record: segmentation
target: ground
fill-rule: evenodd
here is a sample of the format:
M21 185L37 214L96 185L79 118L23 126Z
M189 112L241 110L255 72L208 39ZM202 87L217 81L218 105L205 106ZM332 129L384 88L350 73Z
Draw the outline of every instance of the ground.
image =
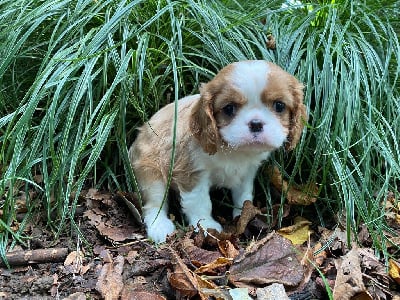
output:
M32 237L26 247L16 246L8 255L11 267L0 267L0 299L227 299L274 299L267 295L282 293L281 299L317 299L398 299L396 277L395 272L400 270L395 260L391 260L388 269L383 258L378 259L371 248L353 245L352 249L346 246L344 231L338 227L334 229L321 228L306 219L291 214L289 208L285 218L291 225L274 232L274 224L267 224L259 208L247 201L240 219L228 220L220 219L226 230L222 235L211 231L206 235L201 228L197 232L191 228L181 229L164 244L157 246L146 239L145 230L132 216L139 213L125 200L132 200L131 195L120 193L113 195L90 189L82 194L75 220L81 232L80 237L73 228L56 239L42 218L37 217L26 228L26 234ZM360 228L359 240L368 245L368 235L364 228Z

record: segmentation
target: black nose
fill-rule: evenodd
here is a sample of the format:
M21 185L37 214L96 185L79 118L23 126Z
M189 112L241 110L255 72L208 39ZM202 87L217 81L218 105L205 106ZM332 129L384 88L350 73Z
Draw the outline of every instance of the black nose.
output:
M249 127L251 132L256 133L254 132L259 132L263 131L263 123L262 121L258 119L254 119L249 122Z

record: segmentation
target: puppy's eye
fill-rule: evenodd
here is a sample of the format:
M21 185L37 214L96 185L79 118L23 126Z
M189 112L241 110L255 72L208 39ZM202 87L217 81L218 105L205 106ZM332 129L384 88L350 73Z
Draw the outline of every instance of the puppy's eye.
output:
M237 105L233 103L230 103L228 104L222 108L222 110L227 116L231 117L235 115L237 111Z
M273 108L276 112L281 113L285 110L286 106L282 101L274 101L273 106Z

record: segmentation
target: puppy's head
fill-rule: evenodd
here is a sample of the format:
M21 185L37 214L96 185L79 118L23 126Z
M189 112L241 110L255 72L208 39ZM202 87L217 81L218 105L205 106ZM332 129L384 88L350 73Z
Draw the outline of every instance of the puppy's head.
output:
M306 111L303 101L303 86L291 75L272 63L260 60L254 61L243 61L231 64L221 70L214 79L201 87L200 92L201 98L192 111L190 128L204 150L210 154L216 153L220 147L234 149L238 151L272 151L284 145L287 150L293 150L300 138L304 123L307 119Z

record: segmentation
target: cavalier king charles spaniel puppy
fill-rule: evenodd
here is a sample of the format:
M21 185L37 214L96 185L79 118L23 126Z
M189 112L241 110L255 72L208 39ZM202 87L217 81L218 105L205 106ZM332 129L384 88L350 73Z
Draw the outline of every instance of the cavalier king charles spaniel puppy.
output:
M177 117L174 164L172 169L171 188L179 192L181 207L188 223L195 226L199 223L204 229L211 228L221 231L223 227L211 216L212 206L208 190L213 187L223 187L231 190L234 208L233 217L240 215L244 201L253 199L253 183L258 167L271 153L282 146L287 150L292 150L300 139L304 123L307 119L306 109L303 103L303 86L292 76L273 63L261 60L235 62L225 67L209 82L201 86L199 94L188 96L178 101L177 116L174 115L174 103L168 104L160 110L145 124L141 127L138 135L129 152L130 160L144 200L143 216L149 238L158 243L165 241L167 236L175 230L174 224L168 217L168 203L162 203L167 186L173 146L173 130L174 118Z

